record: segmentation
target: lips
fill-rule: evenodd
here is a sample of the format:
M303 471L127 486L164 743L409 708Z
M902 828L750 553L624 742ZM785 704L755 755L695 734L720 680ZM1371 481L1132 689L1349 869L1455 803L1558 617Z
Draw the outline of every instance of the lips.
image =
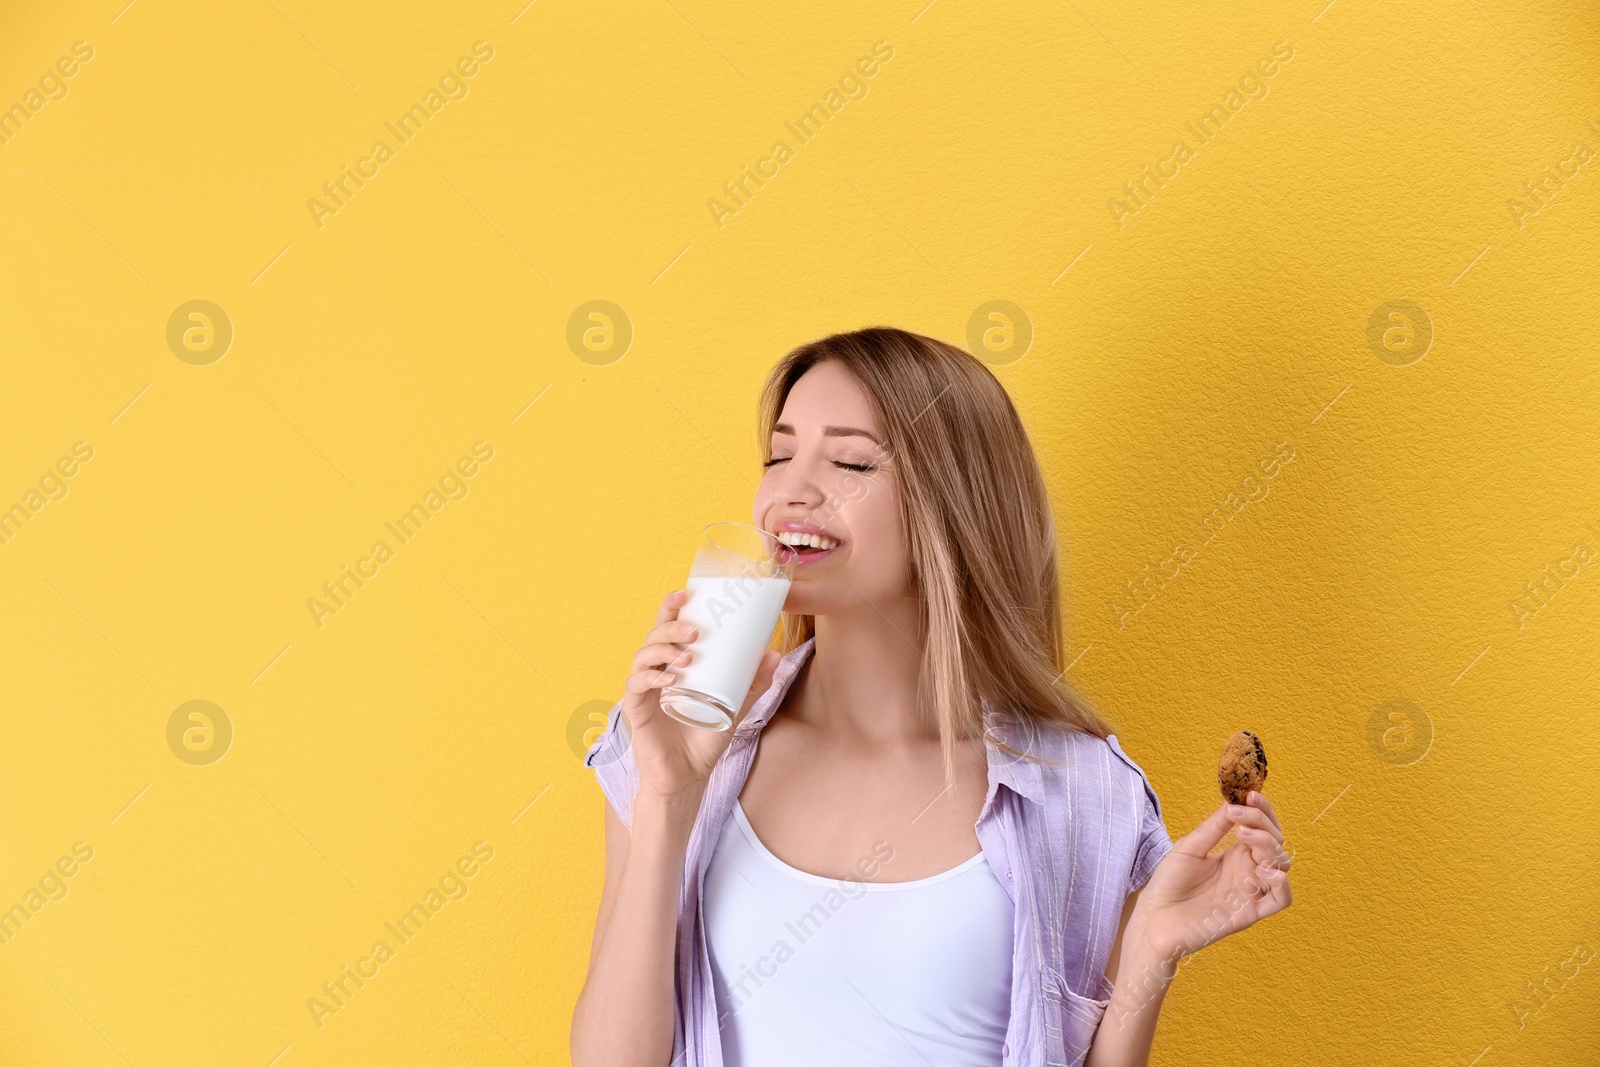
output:
M814 523L795 520L787 520L775 524L771 531L780 543L776 555L780 562L794 561L798 565L812 564L835 553L843 546L844 542L829 530Z

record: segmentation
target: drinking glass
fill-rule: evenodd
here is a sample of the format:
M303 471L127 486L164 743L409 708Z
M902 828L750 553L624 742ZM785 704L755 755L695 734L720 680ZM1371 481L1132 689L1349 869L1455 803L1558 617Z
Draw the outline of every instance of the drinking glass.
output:
M665 714L688 726L719 731L728 729L741 708L781 614L794 574L796 554L770 533L746 523L716 522L706 525L685 586L689 595L677 617L694 625L698 637L688 646L694 653L688 665L667 668L676 675L674 684L661 689L660 703Z

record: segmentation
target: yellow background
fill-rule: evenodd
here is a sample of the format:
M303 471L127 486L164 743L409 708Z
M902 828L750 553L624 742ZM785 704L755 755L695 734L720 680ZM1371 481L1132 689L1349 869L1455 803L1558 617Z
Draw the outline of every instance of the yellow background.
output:
M1292 909L1189 960L1165 1005L1155 1064L1578 1064L1593 1056L1600 1024L1600 967L1581 967L1520 1027L1512 1003L1600 942L1594 730L1600 567L1590 562L1521 623L1509 604L1581 543L1600 550L1597 161L1520 222L1508 203L1581 142L1600 153L1600 16L1585 2L1270 3L1256 11L1107 2L759 5L677 0L410 5L108 1L5 7L0 26L0 105L16 102L80 39L95 54L0 152L1 507L19 502L78 440L95 453L0 551L4 745L0 747L0 907L17 903L78 840L94 855L0 950L0 1059L9 1064L561 1063L602 872L600 792L578 758L591 711L610 705L660 596L680 583L700 523L749 515L756 387L783 350L822 333L888 322L964 343L973 311L992 299L1017 304L1034 331L1028 351L985 352L1024 413L1049 479L1067 553L1073 681L1109 716L1160 792L1174 837L1212 810L1220 741L1240 726L1260 732L1295 863ZM306 205L480 39L494 57L320 229ZM494 857L320 1029L306 1004L481 840ZM494 456L338 613L315 624L307 605L480 440ZM1121 622L1112 607L1282 441L1295 457L1139 611ZM235 334L223 359L191 366L165 340L173 310L199 298L223 308ZM223 759L192 766L167 745L168 718L188 700L214 701L234 728ZM579 360L565 338L573 309L598 298L623 308L635 333L626 354ZM1383 359L1366 337L1373 311L1397 299L1423 308L1434 338L1420 361ZM895 52L809 144L785 130L881 39ZM1185 130L1281 40L1295 53L1208 145ZM795 157L719 229L706 202L782 138ZM1119 228L1107 203L1182 137L1195 156ZM1383 741L1368 738L1373 713L1400 699L1413 707Z

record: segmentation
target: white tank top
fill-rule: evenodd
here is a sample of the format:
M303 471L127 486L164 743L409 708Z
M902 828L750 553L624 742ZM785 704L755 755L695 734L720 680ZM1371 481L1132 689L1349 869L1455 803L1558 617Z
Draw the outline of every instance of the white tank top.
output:
M703 912L726 1067L807 1067L868 1063L890 1067L993 1067L1000 1062L1009 1019L1014 907L982 852L950 870L926 878L900 882L839 881L803 872L783 862L759 841L736 798L706 874ZM891 854L886 848L867 860L881 861Z

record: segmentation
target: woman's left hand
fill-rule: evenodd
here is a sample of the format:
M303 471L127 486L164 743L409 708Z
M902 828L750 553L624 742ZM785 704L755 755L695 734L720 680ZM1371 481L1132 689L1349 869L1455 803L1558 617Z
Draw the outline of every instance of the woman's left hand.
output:
M1129 924L1159 960L1188 954L1288 907L1292 900L1288 876L1290 858L1283 848L1283 833L1270 801L1252 790L1245 805L1223 804L1195 829L1176 841L1140 894ZM1239 841L1214 856L1210 852L1235 824Z

